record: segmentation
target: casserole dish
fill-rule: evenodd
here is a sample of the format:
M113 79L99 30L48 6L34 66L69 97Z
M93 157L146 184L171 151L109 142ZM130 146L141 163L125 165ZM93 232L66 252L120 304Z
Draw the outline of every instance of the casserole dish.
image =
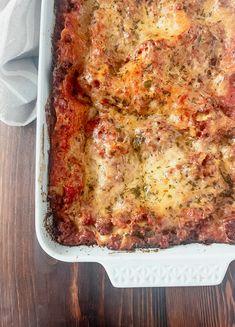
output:
M69 262L98 262L104 266L114 286L121 287L181 286L212 285L219 284L222 280L229 264L235 257L234 245L213 244L209 246L197 244L183 245L168 249L162 250L137 250L134 252L115 252L105 248L81 246L77 247L71 247L63 246L53 241L51 238L49 230L52 223L52 217L48 216L47 188L48 180L48 158L49 144L46 121L45 109L46 103L50 93L50 77L52 56L51 49L51 38L54 28L54 2L42 1L41 27L40 46L38 100L36 173L36 231L39 242L42 248L50 255L58 260Z

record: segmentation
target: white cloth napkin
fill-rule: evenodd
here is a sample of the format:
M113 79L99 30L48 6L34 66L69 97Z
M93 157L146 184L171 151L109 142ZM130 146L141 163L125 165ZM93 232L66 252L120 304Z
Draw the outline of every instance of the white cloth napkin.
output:
M37 77L38 48L39 38L40 4L41 0L0 0L0 20L1 24L0 39L0 120L9 125L16 126L23 126L28 124L36 118Z

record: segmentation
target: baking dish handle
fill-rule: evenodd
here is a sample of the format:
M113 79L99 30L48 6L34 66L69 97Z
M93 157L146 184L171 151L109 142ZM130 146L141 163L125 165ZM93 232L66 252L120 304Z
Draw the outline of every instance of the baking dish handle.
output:
M170 264L164 261L155 263L143 263L142 261L128 262L119 262L121 260L102 263L114 287L145 287L190 286L202 286L217 285L221 283L226 273L230 261L226 260L224 262L215 258L214 259L208 258L207 262L201 262L203 260L190 258L189 262L185 265L185 259L181 261L181 260L174 261Z

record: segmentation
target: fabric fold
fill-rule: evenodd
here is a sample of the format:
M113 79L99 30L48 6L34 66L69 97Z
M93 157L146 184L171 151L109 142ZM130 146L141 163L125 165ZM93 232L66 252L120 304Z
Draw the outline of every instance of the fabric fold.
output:
M39 38L40 16L40 0L11 0L3 1L0 5L0 18L2 30L0 34L0 120L12 126L24 126L28 124L36 118L37 79L37 62Z

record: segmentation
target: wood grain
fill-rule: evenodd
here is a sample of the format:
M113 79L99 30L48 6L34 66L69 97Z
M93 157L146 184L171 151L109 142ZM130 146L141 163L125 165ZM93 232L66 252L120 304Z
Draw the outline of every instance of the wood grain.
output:
M62 263L48 257L40 248L35 237L34 222L34 176L35 154L35 124L22 128L13 128L0 124L0 250L0 327L55 327L92 326L123 327L127 326L144 327L189 327L231 327L235 326L235 263L232 263L222 284L215 287L128 289L117 289L113 288L103 268L97 264L70 264Z

